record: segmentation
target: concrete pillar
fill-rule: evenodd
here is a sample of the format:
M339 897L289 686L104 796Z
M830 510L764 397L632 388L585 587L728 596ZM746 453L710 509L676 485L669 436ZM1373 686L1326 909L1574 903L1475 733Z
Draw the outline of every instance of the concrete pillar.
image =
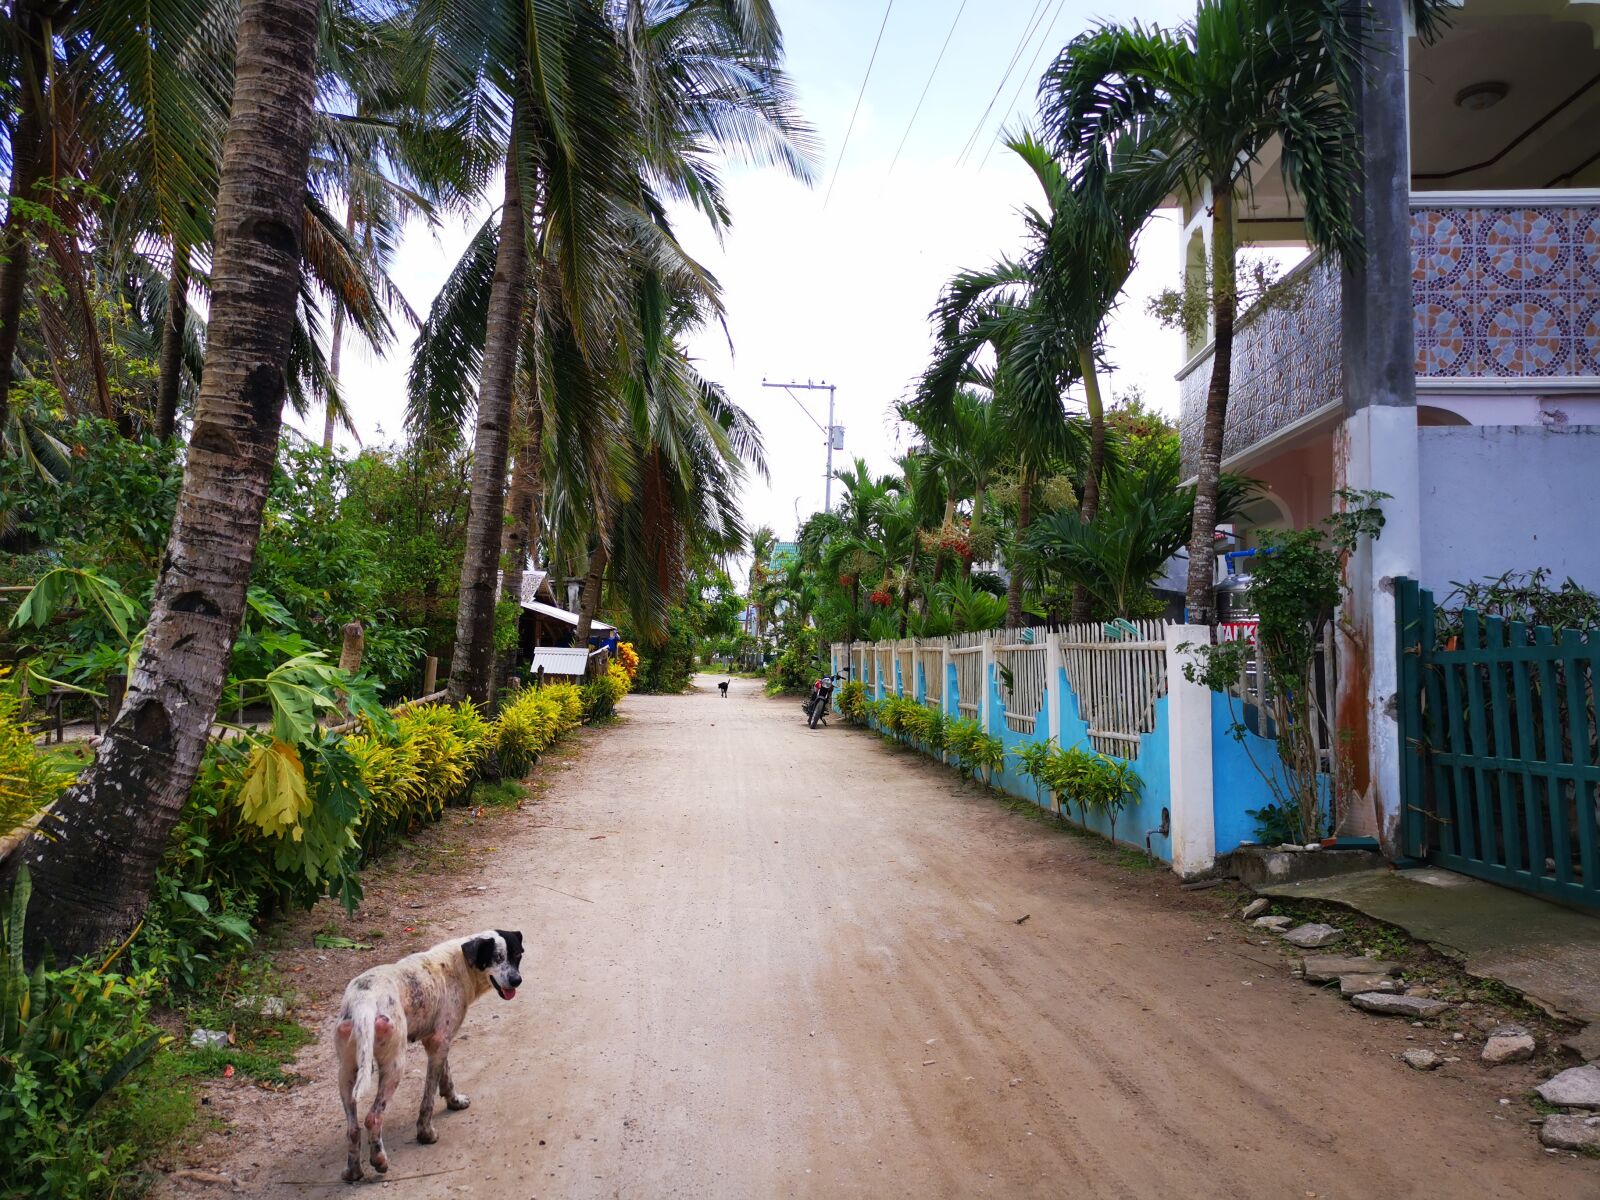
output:
M1063 699L1058 682L1063 664L1060 633L1052 628L1046 633L1045 678L1045 706L1040 718L1048 723L1042 731L1036 722L1035 733L1040 741L1047 737L1059 738L1063 709Z
M1420 574L1421 551L1410 228L1406 66L1407 4L1402 0L1374 0L1376 26L1357 107L1365 181L1356 204L1364 244L1362 260L1345 264L1342 294L1343 421L1335 439L1334 486L1384 492L1382 537L1359 548L1347 567L1348 598L1341 614L1336 752L1344 765L1338 783L1344 805L1341 833L1378 837L1387 853L1397 856L1402 799L1396 695L1398 684L1395 621L1395 578Z
M1193 650L1179 650L1186 643L1197 647L1210 644L1210 627L1169 624L1165 628L1168 682L1167 711L1169 737L1172 870L1185 877L1201 874L1214 866L1216 854L1212 748L1213 693L1206 686L1185 679L1184 666L1197 658Z

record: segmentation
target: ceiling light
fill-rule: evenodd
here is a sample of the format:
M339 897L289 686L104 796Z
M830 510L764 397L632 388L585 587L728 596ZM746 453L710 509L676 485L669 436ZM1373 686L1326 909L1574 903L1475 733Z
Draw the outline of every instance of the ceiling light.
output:
M1499 81L1484 81L1464 88L1455 95L1454 102L1456 106L1471 111L1480 111L1488 109L1500 103L1508 94L1509 88L1506 83Z

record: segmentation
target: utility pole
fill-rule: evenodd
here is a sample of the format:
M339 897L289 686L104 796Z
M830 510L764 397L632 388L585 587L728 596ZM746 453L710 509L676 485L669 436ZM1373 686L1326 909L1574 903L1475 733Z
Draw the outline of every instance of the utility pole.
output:
M762 387L785 390L812 422L824 433L826 458L824 511L831 511L831 483L833 475L833 453L835 449L843 450L843 427L835 424L835 385L827 383L799 382L775 383L763 380ZM815 391L825 390L828 394L828 422L826 428L819 422L792 389Z

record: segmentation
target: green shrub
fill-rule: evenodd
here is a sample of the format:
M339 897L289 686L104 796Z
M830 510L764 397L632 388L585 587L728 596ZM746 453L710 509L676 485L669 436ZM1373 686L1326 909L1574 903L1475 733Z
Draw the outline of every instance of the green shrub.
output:
M1087 825L1087 813L1094 801L1093 789L1088 782L1096 756L1091 752L1076 746L1055 751L1044 764L1044 779L1062 806L1078 805L1081 824Z
M982 772L986 782L992 780L993 772L1004 766L1005 752L1003 743L997 738L986 733L975 718L960 718L947 722L945 729L945 748L955 755L963 779L972 779Z
M548 685L541 692L546 698L557 701L561 709L561 731L563 735L582 723L583 714L582 691L578 685L569 683Z
M902 714L900 720L907 736L931 753L939 753L944 747L947 720L940 710L923 705L911 704Z
M67 782L66 775L34 746L32 736L19 720L20 698L4 684L9 668L0 667L0 836L19 827L58 795Z
M583 718L585 723L592 723L614 716L616 701L615 692L605 678L596 678L585 684L582 691L583 701Z
M1048 737L1042 741L1030 741L1014 751L1021 773L1033 780L1036 790L1036 797L1042 805L1045 790L1050 789L1049 766L1051 759L1059 751L1054 737Z
M148 1019L149 997L155 982L149 973L126 977L109 970L114 957L97 966L88 962L55 969L42 963L29 975L22 961L23 924L31 888L26 870L19 872L10 901L10 916L0 926L0 1130L0 1174L6 1197L94 1198L130 1187L138 1146L114 1129L110 1113L98 1106L157 1049L164 1036Z
M807 691L816 677L821 673L820 634L816 628L806 627L792 632L782 651L768 669L768 690L779 692Z
M865 686L860 681L852 680L842 684L836 695L836 703L840 711L852 724L859 725L864 724L867 718L867 704Z
M502 706L494 726L494 746L502 775L519 779L529 771L540 755L570 727L566 697L552 695L553 687L539 690L524 690L509 704Z

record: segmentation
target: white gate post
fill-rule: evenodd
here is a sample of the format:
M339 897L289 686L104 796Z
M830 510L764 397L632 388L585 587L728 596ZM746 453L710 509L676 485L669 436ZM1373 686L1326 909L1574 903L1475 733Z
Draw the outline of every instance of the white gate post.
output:
M1184 664L1198 660L1193 650L1179 650L1186 642L1201 646L1210 642L1209 627L1169 624L1165 628L1171 786L1171 844L1173 870L1184 878L1200 874L1214 867L1216 854L1212 748L1212 691L1200 683L1191 682L1184 676Z
M991 675L996 658L997 634L985 634L982 641L982 649L979 688L980 693L978 715L980 725L986 734L991 732Z
M1041 715L1048 721L1045 737L1056 737L1061 727L1063 697L1059 693L1058 680L1060 676L1061 652L1061 640L1059 631L1052 629L1047 632L1045 640L1045 691L1046 703L1045 710Z
M1060 669L1062 661L1061 638L1058 630L1052 629L1047 632L1045 640L1045 710L1040 715L1049 723L1044 733L1045 738L1056 738L1060 732L1064 700L1058 682L1063 673ZM1050 807L1059 817L1060 813L1059 798L1052 788L1050 796ZM1035 732L1037 737L1038 729L1036 721Z

